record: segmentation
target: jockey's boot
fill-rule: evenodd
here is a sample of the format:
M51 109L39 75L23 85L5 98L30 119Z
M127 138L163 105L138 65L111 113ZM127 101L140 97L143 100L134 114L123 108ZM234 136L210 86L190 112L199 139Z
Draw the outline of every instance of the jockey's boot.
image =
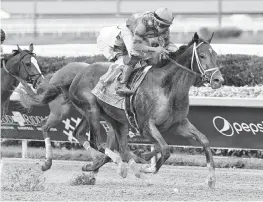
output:
M133 91L128 88L127 85L129 78L133 70L133 67L125 65L123 72L123 76L121 82L120 80L120 84L122 84L122 86L115 92L119 95L122 96L129 95L133 94Z
M139 60L139 58L135 56L132 56L131 58L128 56L124 58L124 62L125 66L123 72L123 76L121 82L120 80L120 84L122 84L121 88L117 89L116 93L121 96L129 95L133 94L133 91L127 87L127 84L129 80L131 74L133 70L135 65L136 65Z

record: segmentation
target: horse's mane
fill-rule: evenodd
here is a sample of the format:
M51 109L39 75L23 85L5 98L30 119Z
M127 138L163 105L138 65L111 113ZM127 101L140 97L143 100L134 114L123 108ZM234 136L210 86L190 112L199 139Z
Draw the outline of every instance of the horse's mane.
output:
M195 41L193 38L189 43L185 45L181 45L176 52L170 53L169 57L170 55L170 59L171 58L175 60L176 60L177 57L184 53L187 49L187 48L191 46ZM197 40L198 44L202 42L207 43L208 43L205 39L201 38L199 38L198 42Z

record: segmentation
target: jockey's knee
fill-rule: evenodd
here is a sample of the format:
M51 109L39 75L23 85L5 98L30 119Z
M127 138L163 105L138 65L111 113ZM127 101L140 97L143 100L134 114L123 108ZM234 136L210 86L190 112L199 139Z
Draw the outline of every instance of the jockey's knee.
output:
M136 55L132 55L130 56L128 55L124 57L123 60L124 64L130 66L134 66L139 62L140 58L140 57Z

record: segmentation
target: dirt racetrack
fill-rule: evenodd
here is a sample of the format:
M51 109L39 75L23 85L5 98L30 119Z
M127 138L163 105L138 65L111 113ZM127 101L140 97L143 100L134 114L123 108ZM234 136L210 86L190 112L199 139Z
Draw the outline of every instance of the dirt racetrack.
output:
M126 179L122 179L116 172L116 165L111 163L104 166L97 175L97 180L95 185L91 185L71 186L69 182L75 176L82 173L81 168L84 162L68 161L54 161L51 170L45 172L46 181L44 190L27 192L18 191L1 191L1 201L21 200L24 201L89 201L154 201L187 201L191 200L200 201L263 201L263 170L227 169L216 169L216 174L217 178L216 189L212 190L208 188L206 184L204 184L208 171L206 168L196 167L185 167L163 166L157 174L153 175L151 174L147 175L147 182L152 185L147 185L135 177L130 170ZM3 158L3 174L6 172L11 172L18 168L24 169L28 166L33 164L39 167L36 163L40 160L33 160L11 159Z

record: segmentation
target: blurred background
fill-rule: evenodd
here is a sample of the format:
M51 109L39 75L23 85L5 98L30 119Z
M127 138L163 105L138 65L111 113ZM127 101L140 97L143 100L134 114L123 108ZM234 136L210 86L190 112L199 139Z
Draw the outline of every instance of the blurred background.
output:
M174 23L171 28L172 32L172 37L175 43L184 43L189 41L193 34L193 32L197 32L205 38L210 36L213 31L215 32L213 43L250 44L263 44L263 0L73 0L2 0L1 5L1 26L7 34L7 39L4 44L18 44L22 45L31 43L38 44L71 44L78 43L89 44L96 43L96 38L101 28L106 26L117 25L124 23L128 16L134 13L148 11L152 11L161 6L170 8L174 12L175 18Z

